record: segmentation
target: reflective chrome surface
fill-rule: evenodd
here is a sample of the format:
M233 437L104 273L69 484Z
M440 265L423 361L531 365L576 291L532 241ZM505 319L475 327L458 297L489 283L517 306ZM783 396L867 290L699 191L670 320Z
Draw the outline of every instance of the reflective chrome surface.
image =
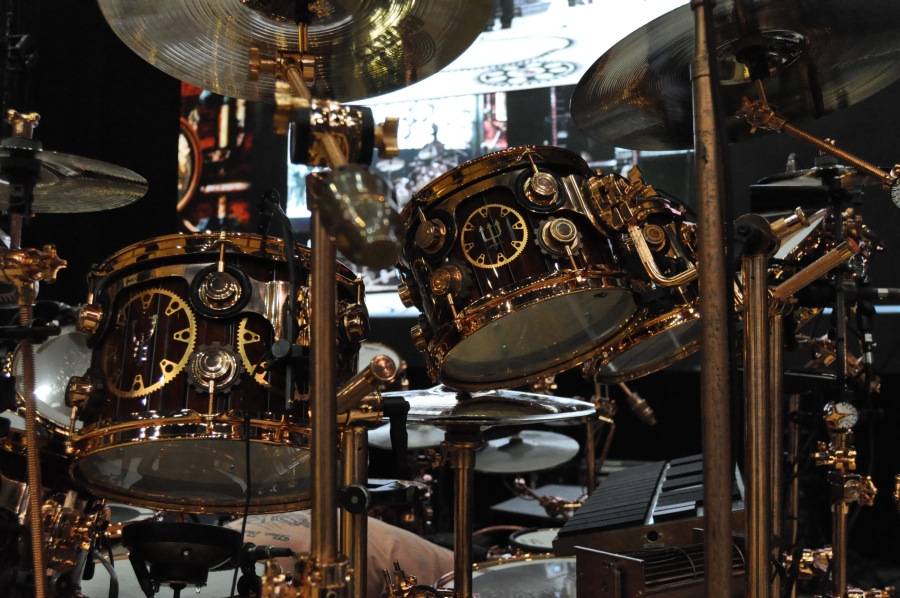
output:
M743 96L758 97L744 64L737 61L736 47L745 39L761 49L766 59L762 70L773 73L764 79L767 98L788 121L803 117L818 118L861 101L900 79L900 70L894 68L900 56L900 4L890 0L868 0L850 3L835 0L799 4L780 0L757 0L752 2L718 1L713 16L721 77L726 84L721 89L729 142L750 139L750 127L735 115ZM572 116L579 128L589 136L609 145L636 149L657 150L693 148L694 140L690 65L693 58L694 24L690 7L685 5L659 18L624 38L590 67L576 88L572 102Z
M464 392L458 393L444 386L437 386L427 390L395 392L384 393L383 397L402 397L410 403L408 422L439 426L466 425L487 427L501 425L534 424L589 416L594 413L593 404L584 401L573 399L506 390L494 390L468 393Z
M566 435L542 430L524 430L511 437L487 441L476 453L475 470L484 473L509 474L517 474L554 468L567 462L576 456L580 448L579 443Z
M482 598L573 598L576 594L576 557L558 557L551 555L528 555L521 557L517 557L473 565L473 591ZM436 582L435 587L453 588L452 575L446 575Z
M426 425L409 424L406 426L408 442L408 448L410 451L415 450L438 447L445 438L445 432L441 429L434 426ZM379 449L392 450L392 442L390 436L390 425L386 425L379 428L368 431L368 437L369 445Z
M308 30L308 51L316 56L314 96L345 101L377 96L411 85L441 70L472 44L494 10L494 0L369 0L361 2L333 0L314 3L324 14L314 19ZM161 70L181 80L217 93L249 100L273 101L276 78L264 71L254 83L248 80L250 47L258 47L262 56L274 57L275 51L298 51L298 30L292 17L295 3L231 0L100 0L100 7L115 33L136 53Z

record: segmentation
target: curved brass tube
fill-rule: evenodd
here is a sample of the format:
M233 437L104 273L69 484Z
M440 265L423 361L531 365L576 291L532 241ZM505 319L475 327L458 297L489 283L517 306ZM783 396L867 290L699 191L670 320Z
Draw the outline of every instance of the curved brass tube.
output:
M666 277L659 271L651 252L647 245L640 227L635 224L628 224L628 231L634 243L642 263L651 279L658 284L665 287L680 286L694 280L698 277L698 271L692 263L687 270L672 277Z

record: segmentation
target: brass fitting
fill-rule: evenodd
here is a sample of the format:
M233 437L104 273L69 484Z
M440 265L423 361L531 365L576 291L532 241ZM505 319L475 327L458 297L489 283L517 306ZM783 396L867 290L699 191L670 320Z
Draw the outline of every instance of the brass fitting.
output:
M797 207L791 215L780 219L770 224L770 230L773 236L780 241L803 228L809 226L809 222L801 207Z
M398 287L398 294L403 305L408 308L412 308L415 304L408 283L401 283Z
M32 249L24 249L10 250L0 253L0 281L11 283L17 286L38 282L50 283L55 282L58 271L66 266L67 262L59 258L54 245L45 245L42 250Z
M97 304L89 304L83 306L79 313L77 323L77 329L81 332L88 335L93 335L99 328L103 318L104 313L102 307Z
M380 158L391 158L399 155L398 131L399 129L399 118L395 117L387 117L383 123L376 125L375 130L375 146L378 152Z
M416 325L411 328L411 337L416 348L422 353L426 353L428 348L428 343L425 337L424 331L420 325Z
M39 113L30 113L22 114L10 108L7 112L6 122L12 126L13 137L24 139L32 139L33 135L33 130L38 126L40 119Z

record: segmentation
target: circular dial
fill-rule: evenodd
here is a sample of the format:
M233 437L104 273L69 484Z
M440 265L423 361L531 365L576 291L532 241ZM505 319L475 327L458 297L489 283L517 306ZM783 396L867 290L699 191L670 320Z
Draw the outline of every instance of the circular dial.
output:
M890 191L890 195L893 202L900 209L900 179L895 179L891 187Z
M115 317L115 327L105 344L102 356L103 369L109 389L115 395L122 398L131 398L144 396L162 387L177 376L187 363L195 344L196 328L194 315L187 302L174 293L164 289L151 289L134 295L118 311Z
M475 210L467 219L462 227L461 244L465 257L472 265L482 268L493 268L505 265L516 259L524 249L528 239L528 230L524 217L508 206L497 204L488 204Z
M849 430L858 422L859 416L857 408L849 402L837 402L826 407L827 413L825 419L828 424L835 429L844 430Z

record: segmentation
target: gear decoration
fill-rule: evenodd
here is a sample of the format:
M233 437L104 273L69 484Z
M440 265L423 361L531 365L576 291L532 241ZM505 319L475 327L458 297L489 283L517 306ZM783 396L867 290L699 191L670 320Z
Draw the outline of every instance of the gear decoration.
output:
M522 215L510 207L502 204L486 204L472 212L463 225L460 237L461 247L466 258L473 266L481 268L493 268L506 265L518 258L526 246L529 234L526 222ZM495 257L489 257L492 252Z
M542 84L565 77L576 71L576 65L570 61L552 60L539 60L522 61L490 69L478 75L478 82L486 85L503 86L524 86L538 84Z
M109 391L121 398L135 398L145 396L163 387L177 376L188 363L196 341L196 323L194 314L186 301L173 292L165 289L157 288L139 292L132 297L119 309L115 320L116 332L121 343L112 342L112 338L108 339L103 350L102 363ZM175 329L170 338L177 342L163 345L177 354L175 361L164 357L156 363L152 363L157 334L161 331L166 332ZM183 344L183 352L179 345Z
M247 353L247 346L262 341L261 335L249 330L247 326L249 318L244 316L239 323L237 334L237 351L241 361L244 371L250 373L253 378L257 383L266 388L272 387L266 378L267 372L260 369L257 371L258 364L253 364L250 359Z

